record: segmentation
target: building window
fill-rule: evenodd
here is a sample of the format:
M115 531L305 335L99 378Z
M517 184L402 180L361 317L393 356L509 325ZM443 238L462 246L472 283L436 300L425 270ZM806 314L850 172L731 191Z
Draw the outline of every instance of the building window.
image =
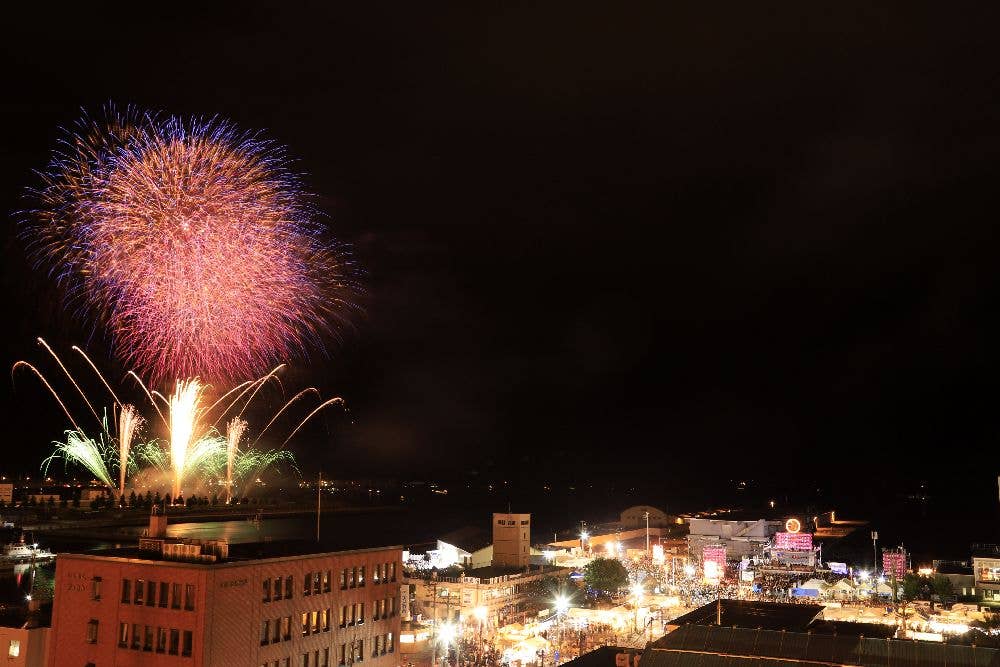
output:
M121 648L127 648L128 644L128 636L129 624L126 622L120 622L119 633L118 646Z
M318 611L312 611L310 615L311 619L311 630L313 634L320 632L319 619L319 615Z
M301 612L301 635L306 637L309 633L309 617L308 612Z
M285 578L285 590L284 599L292 599L293 595L293 577L290 575Z
M291 640L291 616L287 616L282 619L282 637L284 641Z
M322 629L325 633L330 630L330 619L331 609L327 608L321 611L322 625Z
M391 607L390 616L395 617L397 614L397 598L395 597L390 598L391 602Z
M179 630L175 629L170 629L170 643L169 654L174 655L178 655L179 647L179 643L180 637Z
M143 651L150 652L153 650L153 627L148 625L144 626L144 634Z
M181 609L181 585L178 583L173 583L171 586L171 609Z
M101 601L102 578L98 576L92 577L91 586L91 599L95 601Z
M342 666L346 664L346 644L340 644L338 650L338 665Z
M301 667L309 667L309 653L303 653L301 657L301 661L300 663Z
M331 592L331 588L332 570L326 570L323 574L323 592L327 593Z
M189 611L194 610L195 606L195 586L192 584L185 584L185 600L184 609Z
M348 586L348 568L343 568L340 573L340 590L346 590Z
M132 629L131 650L139 650L141 647L141 625L133 623L132 625Z
M359 608L357 622L359 625L364 623L365 611L365 603L361 602L358 606Z
M168 628L158 627L157 630L157 634L156 653L166 653L168 637Z
M165 609L168 605L169 593L169 582L161 582L159 588L159 595L158 606Z
M134 604L139 605L143 604L144 600L145 582L141 579L137 579L135 582L135 587Z
M263 580L263 594L262 601L266 603L271 601L271 579L268 578Z
M322 591L321 572L315 572L313 580L313 594L320 594Z
M150 581L147 583L146 606L155 606L156 588L156 582Z
M304 576L304 580L303 595L308 596L312 593L312 572L306 572Z
M394 637L392 631L387 634L388 653L394 653Z
M342 605L340 613L340 621L339 628L347 628L347 607Z
M376 585L380 583L381 577L381 564L376 563L373 569L372 580L373 578L373 584Z
M358 587L365 587L365 566L361 566L359 573L359 578Z
M261 633L261 637L260 641L261 645L268 645L270 638L270 619L266 619L262 621Z
M189 657L192 655L193 647L193 632L189 630L185 630L183 633L182 656Z
M131 601L131 581L128 579L122 579L122 587L121 602L124 604L129 604Z
M319 667L329 667L329 657L330 651L329 647L323 648L322 661Z
M97 642L98 634L98 628L99 624L98 620L94 619L90 619L87 626L86 642L93 644Z
M20 640L10 640L8 651L8 656L13 658L14 657L19 657L20 651Z
M391 572L391 576L390 578L392 582L396 582L396 564L397 563L394 562L390 563Z
M273 600L281 600L283 596L282 595L282 577L275 577L273 581Z
M351 570L350 576L349 587L354 589L357 585L358 573L358 568L354 566Z
M280 619L274 619L273 626L273 630L272 643L278 643L280 640L280 629L279 625L280 623Z

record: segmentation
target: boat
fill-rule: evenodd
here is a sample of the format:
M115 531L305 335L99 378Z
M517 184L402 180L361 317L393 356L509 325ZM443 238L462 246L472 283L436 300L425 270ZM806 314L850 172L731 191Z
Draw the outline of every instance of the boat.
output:
M0 549L0 563L10 564L11 563L20 563L41 562L51 560L55 558L55 553L39 547L37 543L26 543L22 538L21 542L5 544Z

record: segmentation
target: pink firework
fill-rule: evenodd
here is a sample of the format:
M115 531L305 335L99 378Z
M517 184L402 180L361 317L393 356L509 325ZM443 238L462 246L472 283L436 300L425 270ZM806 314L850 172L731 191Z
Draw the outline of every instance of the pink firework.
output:
M85 118L57 156L37 195L41 203L26 228L32 252L68 289L71 301L78 301L108 327L118 355L157 380L170 376L226 380L253 375L276 362L316 349L351 307L352 284L344 257L328 243L281 149L220 120L199 121L131 112L119 116L112 112L105 123Z

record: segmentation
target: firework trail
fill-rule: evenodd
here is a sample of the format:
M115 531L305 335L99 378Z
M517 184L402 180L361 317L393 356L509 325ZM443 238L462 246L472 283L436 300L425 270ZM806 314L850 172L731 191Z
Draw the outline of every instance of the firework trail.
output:
M239 442L247 426L247 422L237 417L227 424L226 436L227 444L227 473L226 477L227 495L227 504L232 502L232 492L234 465L235 458L239 448Z
M138 413L134 406L128 404L121 406L118 430L119 460L119 498L124 496L126 476L133 438L138 430L143 425L144 420Z
M345 322L355 290L352 267L342 251L328 243L297 177L290 172L284 149L219 119L203 120L108 110L106 121L84 117L63 142L33 196L38 201L22 228L31 254L67 291L69 301L107 326L119 357L154 380L198 376L214 383L254 375L277 362L321 348L334 323Z
M66 431L66 443L57 441L53 443L55 447L55 452L43 462L43 469L47 472L50 463L57 458L62 458L68 463L72 463L83 467L110 489L114 488L108 466L108 462L113 456L110 448L104 443L103 439L93 440L80 431Z
M173 474L172 497L176 499L180 494L186 466L194 466L195 449L204 438L196 438L196 432L201 427L200 420L203 410L200 403L205 388L198 379L177 380L174 393L169 399L169 417L170 463ZM199 448L197 458L203 458L203 454Z

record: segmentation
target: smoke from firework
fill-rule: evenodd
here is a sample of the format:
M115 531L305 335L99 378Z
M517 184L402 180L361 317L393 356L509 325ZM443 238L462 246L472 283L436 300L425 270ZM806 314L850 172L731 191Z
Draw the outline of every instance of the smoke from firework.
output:
M35 194L39 203L24 228L31 252L68 290L71 301L78 301L109 329L118 357L156 379L199 376L211 382L251 376L269 365L320 347L332 324L344 318L354 291L348 263L323 237L323 232L280 148L221 120L202 121L110 110L104 122L84 117L56 155Z

